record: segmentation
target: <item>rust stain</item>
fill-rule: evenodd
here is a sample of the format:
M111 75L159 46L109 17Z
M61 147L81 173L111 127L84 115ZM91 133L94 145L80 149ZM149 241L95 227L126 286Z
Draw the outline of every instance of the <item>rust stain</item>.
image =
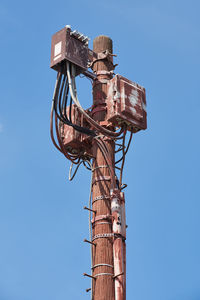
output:
M84 157L85 156L91 157L92 155L92 142L90 137L77 131L71 126L61 123L61 135L65 149L71 153L82 153ZM73 104L72 103L71 112L71 119L73 124L81 126L87 128L91 127L90 126L85 119L81 113L79 112L77 107ZM67 111L66 113L68 117L69 115L69 107L67 107Z
M126 290L125 279L126 274L125 271L125 255L126 255L124 246L125 242L126 234L125 213L124 200L124 194L118 190L114 190L111 194L111 208L113 219L113 233L115 234L113 244L113 257L114 261L115 291L115 300L125 300L125 288Z
M115 77L108 82L107 112L107 120L111 122L116 126L120 126L124 123L128 125L128 130L133 131L131 132L136 132L142 129L146 129L147 125L146 115L146 102L145 89L141 86L125 78L120 75L116 75Z

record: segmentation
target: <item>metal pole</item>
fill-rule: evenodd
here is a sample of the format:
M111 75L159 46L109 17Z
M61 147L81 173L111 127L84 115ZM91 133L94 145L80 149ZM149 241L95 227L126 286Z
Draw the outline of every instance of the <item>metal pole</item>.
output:
M93 300L115 300L114 289L114 281L113 276L114 272L113 253L113 244L112 227L110 193L110 171L99 147L94 142L93 147L93 153L96 158L93 165L93 196L92 198L93 202L92 209L96 212L93 216L92 234L95 239L95 246L93 246L93 275L96 279L93 282ZM112 67L108 60L97 60L93 66L93 71L97 74L97 78L94 82L93 89L93 110L95 113L92 117L104 127L105 116L106 118L105 102L107 95L107 80L111 79L112 77L111 73ZM109 37L103 36L98 36L93 42L93 50L98 53L108 50L112 54L112 41ZM112 166L114 169L114 157L115 143L111 139L107 138L105 142L110 154L112 161Z

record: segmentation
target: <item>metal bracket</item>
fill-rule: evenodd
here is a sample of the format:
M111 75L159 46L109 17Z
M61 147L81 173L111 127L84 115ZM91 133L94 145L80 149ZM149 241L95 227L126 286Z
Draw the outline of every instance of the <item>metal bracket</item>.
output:
M84 239L84 242L86 242L94 246L96 246L96 244L86 239Z
M88 64L88 68L89 67L92 69L95 62L102 60L108 60L108 62L112 64L112 67L114 67L113 64L113 56L117 57L116 56L118 55L112 54L107 50L104 51L99 53L96 53L90 50L91 52L88 54L94 54L91 56L89 56L90 61L92 61Z
M84 205L84 209L92 212L95 214L96 214L96 210L91 209L85 206Z
M86 276L95 280L97 279L93 276L86 273L83 273L83 276Z

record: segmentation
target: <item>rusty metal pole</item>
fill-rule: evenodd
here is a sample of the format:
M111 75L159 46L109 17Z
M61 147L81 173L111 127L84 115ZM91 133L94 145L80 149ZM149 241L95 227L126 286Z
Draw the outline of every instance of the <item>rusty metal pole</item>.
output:
M97 146L95 142L93 145L93 153L95 157L93 168L93 193L92 202L93 200L92 209L97 212L93 216L92 229L93 241L97 245L93 247L93 275L95 278L93 281L93 300L115 300L114 289L114 284L113 273L114 275L113 250L112 223L111 214L110 189L110 174L109 169L100 149ZM107 81L112 78L112 73L108 73L112 70L112 65L108 60L104 59L102 60L97 60L93 66L93 71L97 74L97 78L94 82L93 89L93 118L103 126L105 125L106 114L105 103L107 95ZM93 52L100 53L107 50L112 54L112 40L108 37L104 36L100 36L93 40ZM115 142L108 138L104 140L111 156L113 168L114 166L114 160Z

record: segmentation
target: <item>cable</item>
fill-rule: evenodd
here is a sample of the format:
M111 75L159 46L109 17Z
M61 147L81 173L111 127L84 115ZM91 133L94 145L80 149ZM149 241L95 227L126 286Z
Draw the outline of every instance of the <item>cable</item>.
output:
M72 161L72 162L76 164L79 163L75 161L76 159L77 158L72 158L65 149L65 147L63 143L62 138L61 139L58 127L58 123L57 116L55 116L55 123L56 131L58 142L63 154L65 155L65 157Z
M56 148L61 152L62 152L61 148L58 146L54 138L53 128L53 124L54 108L54 104L55 98L59 88L60 80L60 72L59 74L58 72L57 77L54 90L53 96L51 109L50 120L50 135L53 143Z
M133 134L133 131L132 133L131 131L130 136L127 147L126 146L126 150L124 154L126 155L129 149L131 142ZM115 162L115 165L119 163L123 158L123 155L120 159Z
M84 161L80 161L77 165L75 170L72 176L71 175L72 170L73 166L74 163L72 162L70 166L69 173L69 181L72 181L74 178L80 166L83 162Z
M91 171L92 170L90 166L91 164L89 160L84 161L83 159L83 165L84 165L86 169ZM85 164L88 163L89 165L89 167Z
M72 75L71 77L70 68L70 64L71 63L67 62L67 77L68 77L70 93L73 100L79 110L85 117L89 123L95 127L97 131L99 131L105 135L112 137L118 137L123 132L123 128L118 132L114 132L109 130L105 128L100 125L86 113L80 104L79 100L78 100L76 92L75 77L75 68L73 64L72 65Z
M93 139L97 142L99 148L101 151L103 155L107 165L108 165L110 171L111 181L111 187L113 190L116 186L115 175L114 168L112 168L112 159L110 158L110 154L104 141L98 136Z
M95 132L87 128L82 127L72 123L68 118L66 114L67 106L66 107L67 103L68 91L67 93L68 87L68 83L66 75L64 75L62 79L62 82L61 87L59 91L59 95L56 97L55 98L54 103L54 107L55 113L58 119L63 123L67 125L71 126L76 130L84 134L91 135L89 136L94 136L96 135ZM64 90L64 97L63 94L63 88ZM63 113L63 109L64 107L64 111Z
M72 180L76 174L80 165L83 163L86 168L90 170L90 161L87 166L87 160L81 160L82 153L73 154L66 150L63 140L61 136L61 129L64 124L72 127L76 130L82 134L86 134L90 136L94 139L102 154L109 168L110 175L111 179L111 187L115 189L117 179L115 174L115 170L112 166L112 159L106 144L104 141L104 136L110 137L113 142L116 140L122 139L122 147L115 152L122 151L122 157L114 163L115 165L122 161L120 171L119 188L121 188L123 171L125 160L125 155L127 154L132 138L133 133L131 132L128 144L125 151L125 139L127 132L126 126L122 126L119 132L114 132L107 129L103 127L89 116L82 107L78 99L77 94L75 79L75 66L68 62L62 67L67 69L63 76L62 72L58 72L57 78L54 90L51 111L50 128L51 138L56 148L66 156L72 163L69 172L69 180ZM78 110L95 129L97 133L93 130L72 123L73 117L72 115L74 110L73 105L73 101ZM53 127L53 117L55 120L55 126L58 144L57 143L54 138ZM73 164L76 164L77 166L72 177L71 175ZM69 94L70 96L70 103L69 108L67 105ZM122 132L124 134L121 136ZM65 71L64 69L61 71Z
M121 190L122 183L122 179L123 171L125 160L125 150L124 152L125 146L125 141L127 130L125 130L123 137L122 152L123 154L122 158L122 162L120 172L120 174L119 187Z

